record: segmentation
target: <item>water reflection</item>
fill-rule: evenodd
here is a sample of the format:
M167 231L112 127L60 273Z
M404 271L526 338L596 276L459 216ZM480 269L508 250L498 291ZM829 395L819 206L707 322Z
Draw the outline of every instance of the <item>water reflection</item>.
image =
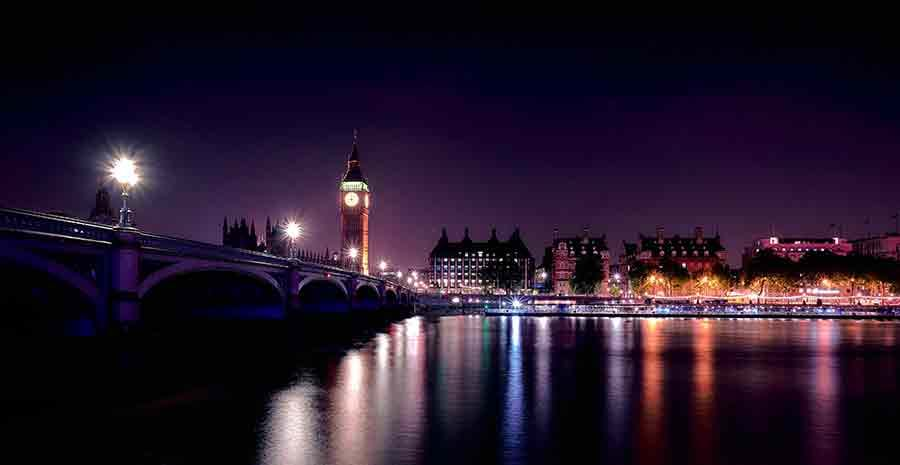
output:
M654 464L663 463L666 444L665 432L663 426L665 418L665 408L663 402L663 373L662 352L666 343L659 328L663 323L660 319L652 318L640 320L641 356L642 377L641 382L641 407L639 411L637 444L636 445L639 463L646 464Z
M715 357L712 325L709 320L699 320L693 327L693 348L694 356L693 379L693 402L692 433L691 450L693 452L692 463L703 464L715 463L715 435L716 431L714 422L715 408Z
M274 393L269 402L259 457L264 464L353 463L392 464L415 463L541 463L587 453L591 463L839 463L860 455L864 442L847 440L849 434L872 421L889 421L897 410L896 399L883 410L869 408L870 415L847 416L847 402L861 403L871 393L895 394L898 323L882 322L775 320L755 321L599 318L501 317L414 318L392 325L361 346L299 369L298 381ZM866 379L864 373L883 372L879 380ZM860 362L866 353L875 355Z

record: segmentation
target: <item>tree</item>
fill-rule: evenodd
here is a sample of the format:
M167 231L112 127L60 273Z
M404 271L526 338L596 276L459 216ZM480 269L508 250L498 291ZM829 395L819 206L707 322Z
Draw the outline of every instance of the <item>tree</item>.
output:
M664 282L668 295L673 295L676 289L679 289L690 281L690 274L685 267L669 258L664 258L658 263L657 272L664 278Z
M628 273L629 285L633 292L640 291L642 294L645 290L645 287L647 283L647 279L651 273L651 269L643 262L635 261L630 265Z
M596 292L605 276L600 257L595 255L586 254L578 257L576 262L575 271L570 281L570 286L573 292L577 294L592 294Z
M748 264L746 272L747 281L751 290L763 296L773 292L780 293L788 292L797 287L802 276L795 263L788 259L780 256L769 250L765 250L753 258Z

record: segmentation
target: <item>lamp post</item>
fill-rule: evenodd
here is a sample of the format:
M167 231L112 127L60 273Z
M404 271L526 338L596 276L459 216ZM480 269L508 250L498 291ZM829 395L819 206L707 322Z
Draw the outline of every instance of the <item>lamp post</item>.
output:
M289 240L289 258L295 258L296 254L296 240L301 236L302 232L302 227L297 223L293 221L289 221L284 227L284 231Z
M119 157L114 163L110 171L112 176L122 187L122 206L119 213L118 227L133 227L134 223L133 212L128 208L127 201L129 194L129 188L137 184L139 177L137 173L135 162L133 160L123 157Z

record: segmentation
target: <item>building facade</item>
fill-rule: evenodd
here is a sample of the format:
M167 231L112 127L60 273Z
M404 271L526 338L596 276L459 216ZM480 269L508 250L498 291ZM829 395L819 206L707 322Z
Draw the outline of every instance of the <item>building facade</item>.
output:
M341 251L351 259L350 266L364 274L369 275L369 211L371 203L371 194L368 182L361 171L356 131L354 137L352 148L348 158L346 170L339 186L340 198L340 218Z
M695 228L693 237L682 237L678 235L665 237L663 227L657 227L655 237L639 234L639 239L637 243L624 243L626 262L640 262L650 266L658 266L664 259L669 259L680 265L692 274L711 271L718 265L727 265L727 254L718 233L712 237L705 237L703 228L699 226Z
M853 251L859 255L900 260L900 234L895 232L886 234L882 236L878 236L854 240L851 243Z
M442 291L464 293L484 293L495 292L518 293L531 289L533 285L534 261L517 228L507 241L499 241L496 230L492 230L491 238L485 242L475 242L470 237L466 227L463 239L458 242L450 242L445 228L436 246L431 251L428 261L428 287Z
M759 254L768 251L778 256L798 262L807 252L828 252L845 257L853 251L853 245L846 239L837 237L825 238L779 237L773 236L766 238L761 238L754 241L750 248L746 249L743 259L745 266L753 258Z
M608 295L610 271L610 257L605 235L598 237L590 237L589 230L585 228L582 235L574 237L564 238L558 237L558 230L554 230L554 239L552 245L548 249L552 258L549 274L552 293L566 295L571 293L571 287L570 282L574 274L578 259L585 256L593 256L598 259L603 270L604 279L600 283L597 293L601 295Z

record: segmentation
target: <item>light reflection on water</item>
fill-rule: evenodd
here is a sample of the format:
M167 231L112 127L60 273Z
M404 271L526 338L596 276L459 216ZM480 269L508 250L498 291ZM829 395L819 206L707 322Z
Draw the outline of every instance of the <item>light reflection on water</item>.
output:
M404 320L340 357L324 371L301 367L297 382L272 395L262 427L259 458L266 464L337 463L542 463L574 459L587 453L590 462L635 463L843 463L877 463L897 456L890 447L873 441L872 422L897 418L895 338L900 326L894 322L827 320L741 320L459 316L434 319L419 317ZM856 409L869 415L850 414Z

